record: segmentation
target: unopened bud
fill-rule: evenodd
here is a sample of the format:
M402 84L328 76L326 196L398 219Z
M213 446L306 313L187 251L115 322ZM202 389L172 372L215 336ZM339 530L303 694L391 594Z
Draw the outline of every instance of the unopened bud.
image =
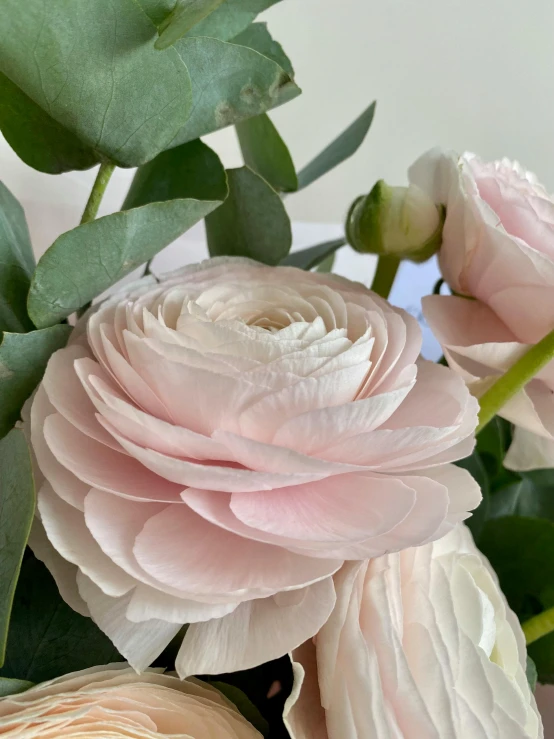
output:
M444 210L442 206L437 206L422 189L412 184L408 187L390 187L381 179L367 196L362 196L355 201L349 212L346 225L347 238L351 246L360 252L384 255L420 262L427 260L438 250L441 244L444 219Z

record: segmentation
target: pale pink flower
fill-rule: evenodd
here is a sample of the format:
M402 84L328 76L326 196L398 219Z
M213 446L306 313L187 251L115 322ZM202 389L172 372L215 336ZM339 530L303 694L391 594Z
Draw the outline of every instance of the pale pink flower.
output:
M112 739L156 739L183 737L190 739L261 739L261 735L218 690L195 679L184 680L155 671L148 671L139 676L125 664L121 663L84 670L36 686L24 693L0 699L0 736L12 739L83 739L87 737L108 737Z
M347 563L335 576L337 603L332 615L316 637L294 653L296 685L286 707L286 720L293 739L485 739L541 739L543 732L535 701L527 682L525 640L517 618L509 608L489 564L476 548L468 529L461 524L441 540L367 562Z
M450 366L460 373L476 395L481 394L529 348L554 328L554 200L537 181L535 176L508 160L486 163L468 153L458 159L454 154L433 150L422 157L410 170L410 179L447 208L439 260L443 276L454 292L477 299L470 300L457 296L429 296L423 300L425 317L442 345ZM500 415L517 425L514 441L505 464L514 469L529 469L554 466L554 364L550 364L519 394L503 407Z
M32 407L32 442L45 481L39 493L38 512L47 537L37 525L30 544L57 578L61 592L72 606L90 615L136 669L148 666L185 624L190 623L176 666L182 676L244 669L284 654L318 632L336 602L332 576L346 560L371 557L441 536L478 504L481 492L467 472L449 463L472 452L477 405L460 378L448 368L417 362L421 339L416 321L357 283L289 268L271 268L243 259L218 259L172 274L159 285L148 282L104 304L77 328L69 346L53 355Z

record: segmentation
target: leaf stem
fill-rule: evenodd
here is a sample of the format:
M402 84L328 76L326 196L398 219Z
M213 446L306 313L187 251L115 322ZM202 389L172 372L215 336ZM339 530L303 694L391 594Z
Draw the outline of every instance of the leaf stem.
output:
M516 361L514 365L493 384L480 398L479 424L475 433L479 433L484 427L513 396L522 389L531 381L544 366L554 359L554 329Z
M91 192L80 222L81 225L95 219L101 202L109 181L115 169L115 164L108 162L104 162L100 166Z
M396 276L400 263L400 259L393 256L387 256L381 255L379 258L371 289L383 298L388 298Z
M549 634L554 632L554 606L531 618L522 624L522 628L526 638L526 643L528 645Z

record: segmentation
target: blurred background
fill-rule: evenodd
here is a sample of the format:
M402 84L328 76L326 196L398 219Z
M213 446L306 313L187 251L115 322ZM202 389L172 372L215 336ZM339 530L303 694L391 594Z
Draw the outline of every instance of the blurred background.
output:
M392 184L403 184L408 166L428 148L438 145L459 151L472 150L488 160L508 155L536 172L548 189L554 190L554 2L547 0L283 0L262 16L293 62L304 95L271 114L300 168L342 131L374 99L378 100L377 114L365 144L355 157L306 190L287 199L287 206L295 225L296 247L310 245L337 235L347 207L358 194L369 191L376 180L382 177ZM0 177L24 205L37 255L43 252L59 234L77 225L95 174L94 170L57 176L42 175L20 163L4 141L0 140ZM418 314L419 294L430 291L437 275L432 262L421 268L405 264L391 299ZM157 269L168 269L204 256L202 229L196 228L157 258ZM372 261L345 249L338 256L337 271L368 283L371 278ZM228 166L240 166L241 160L232 128L206 138ZM110 185L100 213L119 209L133 172L117 170Z

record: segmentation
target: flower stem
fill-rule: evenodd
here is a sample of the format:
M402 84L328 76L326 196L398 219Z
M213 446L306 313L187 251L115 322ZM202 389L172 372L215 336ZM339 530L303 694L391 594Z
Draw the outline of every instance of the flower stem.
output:
M554 607L553 607L533 617L521 625L526 638L526 642L528 645L549 634L554 632Z
M525 387L545 365L554 359L554 330L533 346L503 375L486 391L480 399L479 424L475 433L479 433L484 427L515 394Z
M107 186L115 167L111 162L103 162L100 166L90 195L81 219L81 225L95 219L101 202Z
M381 255L379 258L371 289L383 298L388 298L396 276L400 263L400 259L393 256L387 256Z

